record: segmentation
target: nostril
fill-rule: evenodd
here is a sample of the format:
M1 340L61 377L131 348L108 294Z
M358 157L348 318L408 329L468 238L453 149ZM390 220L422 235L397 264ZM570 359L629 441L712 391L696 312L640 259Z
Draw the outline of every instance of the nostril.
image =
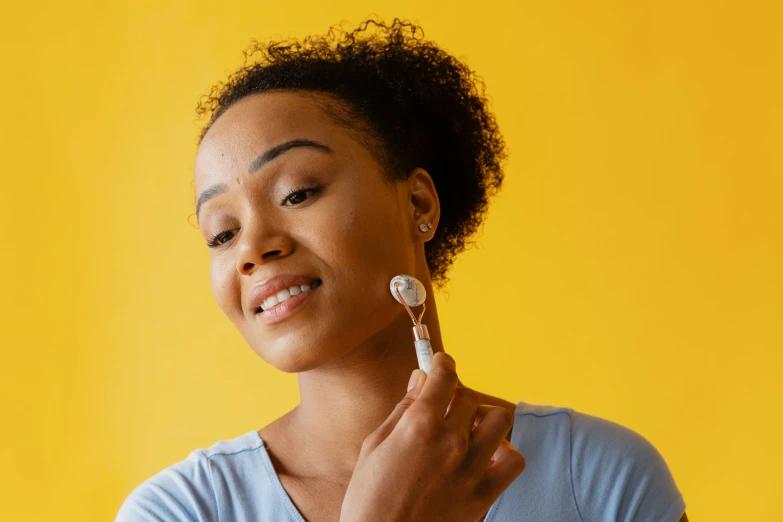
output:
M280 256L282 254L282 250L272 250L274 251L267 252L262 255L263 260L264 259L268 258L272 258Z

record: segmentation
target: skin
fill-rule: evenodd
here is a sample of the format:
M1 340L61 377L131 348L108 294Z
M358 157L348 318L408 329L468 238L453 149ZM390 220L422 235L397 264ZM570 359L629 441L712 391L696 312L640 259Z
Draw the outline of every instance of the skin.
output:
M206 133L197 153L194 172L197 196L215 184L224 183L227 190L203 204L198 213L199 227L205 240L218 233L222 244L210 249L210 285L218 306L260 357L281 371L298 373L301 404L259 431L282 484L300 512L309 521L338 520L342 502L365 438L384 422L404 395L412 370L418 367L411 335L412 323L404 308L391 297L388 286L392 277L401 273L414 275L427 289L427 307L422 322L428 326L433 352L444 351L423 244L432 238L438 226L440 203L430 175L424 169L415 169L406 180L389 185L375 156L367 146L368 136L335 123L322 109L326 103L339 110L342 103L323 94L274 91L245 97L223 113ZM295 314L276 324L264 324L247 305L248 293L253 285L285 272L319 278L323 283ZM286 151L250 174L248 168L255 158L272 147L293 139L312 140L333 149L330 154L311 147L297 147ZM512 412L517 404L478 392L482 404L504 407ZM312 184L322 187L319 192L300 192L282 206L281 201L288 192ZM419 224L432 223L432 229L422 234Z

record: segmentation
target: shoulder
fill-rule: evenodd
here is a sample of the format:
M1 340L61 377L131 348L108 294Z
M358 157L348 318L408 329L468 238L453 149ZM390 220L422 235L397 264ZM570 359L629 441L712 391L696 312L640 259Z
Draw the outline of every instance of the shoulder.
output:
M612 519L624 521L679 521L685 509L685 503L667 464L655 446L639 433L615 422L567 408L570 424L570 457L572 485L576 504L581 516L585 520L601 519L611 515Z
M165 468L143 482L134 489L123 502L114 522L197 522L218 520L218 511L214 483L214 476L222 472L221 468L228 462L226 458L241 458L241 453L260 447L261 441L251 432L234 439L219 441L210 447L191 451L185 459Z
M160 471L136 487L123 502L114 522L162 522L166 521L187 522L203 521L215 519L211 515L217 511L211 485L209 462L205 450L200 449L191 452L187 458Z

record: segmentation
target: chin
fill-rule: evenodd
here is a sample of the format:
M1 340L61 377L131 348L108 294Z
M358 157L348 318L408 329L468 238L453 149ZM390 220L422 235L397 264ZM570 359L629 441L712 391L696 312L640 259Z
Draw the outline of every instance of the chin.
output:
M266 358L262 355L265 361L280 371L287 373L299 373L309 371L322 365L321 361L315 359L307 354L299 352L300 353L290 353L280 354L276 357L270 358Z
M254 352L266 362L282 372L289 373L302 373L323 366L337 359L343 354L338 352L341 347L336 347L316 342L287 342L279 339L260 347L253 347Z

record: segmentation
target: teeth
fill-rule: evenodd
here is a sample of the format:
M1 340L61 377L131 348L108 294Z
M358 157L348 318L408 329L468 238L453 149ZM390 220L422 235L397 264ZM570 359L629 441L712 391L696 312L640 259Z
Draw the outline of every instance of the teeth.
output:
M275 295L269 297L264 300L261 306L262 310L265 311L274 306L283 302L289 298L303 292L307 291L320 285L320 281L316 280L311 284L292 286L279 292Z

